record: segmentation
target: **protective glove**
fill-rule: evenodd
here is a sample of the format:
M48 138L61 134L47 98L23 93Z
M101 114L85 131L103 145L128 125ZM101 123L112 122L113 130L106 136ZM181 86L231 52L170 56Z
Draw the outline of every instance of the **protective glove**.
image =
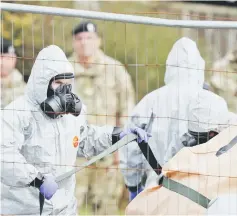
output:
M43 183L40 187L39 189L41 194L45 196L44 197L48 200L50 200L52 197L56 192L58 188L58 184L55 182L55 178L50 176L51 177L45 177Z
M206 82L204 82L203 87L203 89L208 90L210 89L210 87L208 83Z
M150 136L151 138L151 134L148 133L142 129L137 127L132 127L134 128L130 128L123 130L120 134L120 139L121 139L125 136L131 133L138 135L138 143L144 142L143 141L147 143L149 138Z
M131 202L139 193L143 191L143 187L139 187L141 188L137 188L139 189L133 192L129 191L129 202Z

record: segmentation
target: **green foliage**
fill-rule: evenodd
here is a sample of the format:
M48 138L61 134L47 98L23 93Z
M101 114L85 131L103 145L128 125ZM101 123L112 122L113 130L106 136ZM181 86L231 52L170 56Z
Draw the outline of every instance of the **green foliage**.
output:
M102 21L98 21L102 36L103 45L102 47L106 54L115 58L125 64L127 69L131 75L136 92L136 99L139 100L147 93L162 86L164 83L165 62L168 54L174 42L179 38L178 29L174 28L161 27L144 25ZM143 4L136 2L129 2L129 9L127 6L128 2L106 2L101 5L102 11L117 13L127 13L131 14L138 13L153 11L152 4ZM143 13L142 16L147 16Z
M29 75L35 58L40 50L45 47L51 44L56 44L64 49L65 43L64 43L71 34L70 33L71 29L64 20L66 18L57 16L43 15L38 14L22 13L8 12L4 11L1 18L2 22L1 35L6 38L12 40L17 49L18 57L18 62L17 66L20 71L25 75ZM64 7L69 8L73 6L73 3L68 1L56 2L52 2L44 1L38 2L16 2L14 3L27 4L33 4L38 5L49 6Z

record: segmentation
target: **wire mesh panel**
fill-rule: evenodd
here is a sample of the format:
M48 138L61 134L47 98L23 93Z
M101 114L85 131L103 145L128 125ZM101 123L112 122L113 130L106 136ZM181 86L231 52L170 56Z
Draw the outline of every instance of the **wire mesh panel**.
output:
M113 13L65 9L76 7L72 2L65 2L52 5L66 8L52 8L50 3L38 3L39 5L28 5L1 3L1 27L1 154L2 214L50 214L123 214L126 207L126 214L205 214L215 198L237 193L237 175L234 168L236 147L237 105L237 55L236 51L237 35L237 25L235 16L223 21L197 13L171 12L159 5L133 2L130 10L126 9L126 2L96 3L96 9ZM148 131L151 135L149 142L138 145L140 141L130 143L114 153L106 156L92 164L87 161L109 148L117 141L114 137L127 129L139 136L138 128ZM75 168L85 168L76 173L76 179L72 173ZM222 156L214 156L219 149ZM35 177L41 182L36 186ZM227 210L232 211L231 203ZM159 168L163 166L163 174ZM153 153L155 158L151 161ZM134 197L142 191L141 195Z

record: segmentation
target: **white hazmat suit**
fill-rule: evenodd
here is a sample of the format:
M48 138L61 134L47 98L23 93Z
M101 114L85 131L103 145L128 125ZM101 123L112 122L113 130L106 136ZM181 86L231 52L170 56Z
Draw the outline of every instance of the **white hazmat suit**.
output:
M72 65L68 61L63 51L57 46L52 45L43 49L38 55L34 64L26 89L24 96L16 100L6 107L1 113L1 197L1 214L24 215L39 215L39 189L27 185L34 180L39 172L46 176L51 175L56 177L69 171L74 167L76 159L77 153L82 154L88 158L103 151L112 144L112 140L111 135L113 130L113 126L107 126L99 127L86 125L86 109L84 104L80 116L66 115L57 119L52 119L46 116L42 111L39 106L47 97L47 92L49 81L58 74L67 73L73 73ZM59 183L59 188L50 200L45 200L43 215L55 214L56 215L76 215L76 200L74 196L75 186L75 174Z
M231 214L236 215L237 205L236 199L237 185L236 159L237 145L236 140L234 145L229 143L237 134L237 119L235 114L229 113L226 102L223 98L209 91L200 89L197 96L190 101L188 108L188 124L189 134L192 134L196 142L192 142L193 145L182 148L176 155L163 165L163 169L162 173L165 178L160 182L161 186L155 187L159 184L157 180L155 185L146 189L130 202L126 209L126 215L220 215L227 215ZM197 193L202 195L211 200L210 207L205 206L205 201ZM167 182L168 178L171 181Z
M183 146L180 146L180 137L188 131L188 122L187 111L190 100L198 95L198 91L202 90L204 82L204 73L205 63L200 54L195 42L185 37L178 40L173 46L168 56L166 63L165 86L150 93L143 98L134 109L132 113L132 117L127 125L134 124L141 126L143 124L148 124L152 111L155 115L155 119L153 123L151 132L152 136L149 140L149 145L154 154L154 155L161 166L177 153L177 151ZM120 166L125 180L125 184L129 187L134 187L140 184L145 169L151 169L135 141L120 149ZM152 184L149 179L156 173L152 172L148 175L147 184Z
M189 109L189 124L188 126L189 130L197 132L207 132L214 131L218 133L222 131L226 128L232 126L237 126L237 115L231 112L229 112L226 101L221 97L209 91L202 91L198 93L198 97L193 99L190 104ZM235 192L230 189L228 194L218 196L216 200L207 210L207 215L237 215L237 196ZM208 149L207 143L202 145L207 147L205 148ZM228 163L231 164L231 159ZM220 182L220 187L223 187ZM221 182L221 177L219 181ZM228 150L231 151L232 149Z

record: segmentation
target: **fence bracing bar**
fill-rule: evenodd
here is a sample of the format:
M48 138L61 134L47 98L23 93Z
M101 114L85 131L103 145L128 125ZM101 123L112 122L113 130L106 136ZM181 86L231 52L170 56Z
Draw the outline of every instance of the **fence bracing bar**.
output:
M155 18L143 16L130 15L101 12L91 11L71 9L66 8L48 7L42 6L28 5L8 3L1 3L0 6L1 10L16 12L34 13L39 14L43 14L59 16L74 17L78 17L92 19L112 21L123 22L138 24L142 24L158 26L174 27L189 28L208 28L217 29L215 28L222 29L237 29L237 21L214 21L182 20L177 20L165 19Z

